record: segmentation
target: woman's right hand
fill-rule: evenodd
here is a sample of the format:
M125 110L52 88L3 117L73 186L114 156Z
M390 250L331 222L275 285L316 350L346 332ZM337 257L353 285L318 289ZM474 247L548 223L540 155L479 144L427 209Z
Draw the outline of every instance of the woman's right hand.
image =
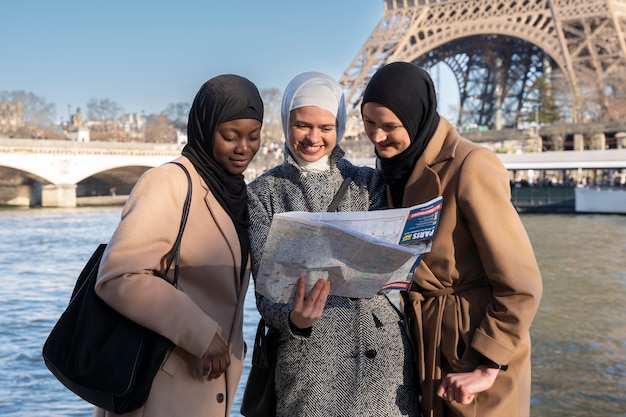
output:
M437 391L437 395L442 398L449 401L455 401L461 404L471 404L475 397L476 393L482 392L491 389L500 369L490 368L484 365L479 365L473 372L457 373L451 373L446 375Z
M290 320L295 326L301 329L309 328L321 318L330 290L330 282L323 279L319 279L312 288L308 296L305 297L305 289L306 281L304 277L300 277L297 282L294 301L293 305L293 309L290 314Z
M231 346L226 344L226 343L221 336L221 329L218 329L207 350L202 357L202 373L209 380L217 378L226 371L227 367L230 365L231 353Z

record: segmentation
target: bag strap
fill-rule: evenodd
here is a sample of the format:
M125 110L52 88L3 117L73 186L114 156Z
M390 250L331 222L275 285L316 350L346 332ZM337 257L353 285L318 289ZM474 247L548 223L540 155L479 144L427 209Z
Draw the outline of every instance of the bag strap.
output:
M343 197L349 186L351 181L355 177L359 167L353 165L347 176L344 179L339 189L335 195L332 201L327 210L327 212L333 212L337 211L339 203Z
M190 208L192 192L192 186L190 174L184 165L178 162L170 162L179 166L180 166L186 175L188 183L188 189L186 199L183 208L182 216L178 233L176 240L169 255L165 270L163 274L164 279L166 279L172 263L175 259L174 277L172 285L177 287L179 269L180 253L180 247L183 234L186 224Z

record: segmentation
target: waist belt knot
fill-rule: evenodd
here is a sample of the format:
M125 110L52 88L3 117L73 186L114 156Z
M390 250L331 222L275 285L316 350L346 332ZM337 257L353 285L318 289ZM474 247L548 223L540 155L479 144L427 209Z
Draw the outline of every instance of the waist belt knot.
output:
M413 307L416 317L418 345L419 350L418 355L420 364L419 369L420 379L422 383L424 412L427 416L433 407L432 400L435 389L433 382L442 378L440 362L440 347L442 336L442 330L444 310L448 296L455 295L470 290L488 286L489 284L486 278L475 281L434 290L427 290L411 291L414 297ZM428 299L433 299L437 297L436 316L436 323L435 332L433 336L434 342L431 347L430 357L432 361L426 364L422 307L422 302ZM429 381L426 380L426 374L429 374Z

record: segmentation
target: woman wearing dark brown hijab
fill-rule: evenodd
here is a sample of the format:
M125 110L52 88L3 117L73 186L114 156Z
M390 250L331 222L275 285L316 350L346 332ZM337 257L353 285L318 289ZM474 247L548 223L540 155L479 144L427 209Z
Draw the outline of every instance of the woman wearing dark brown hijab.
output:
M387 188L389 207L408 207L443 195L441 216L431 252L426 254L415 272L410 291L403 294L403 306L415 349L420 381L424 416L443 416L518 417L530 415L530 326L537 310L542 292L541 276L528 236L518 215L510 201L509 174L494 153L461 137L450 123L438 115L434 85L427 72L409 63L397 62L382 67L375 73L365 90L361 108L366 133L375 147Z

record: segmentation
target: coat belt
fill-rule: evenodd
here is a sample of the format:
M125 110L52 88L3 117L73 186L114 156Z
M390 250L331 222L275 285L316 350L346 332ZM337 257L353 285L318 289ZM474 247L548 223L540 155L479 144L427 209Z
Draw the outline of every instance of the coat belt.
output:
M422 400L423 412L425 416L431 416L435 405L433 403L435 390L434 381L442 379L441 370L440 346L442 337L442 330L444 310L448 296L489 285L487 279L483 279L463 284L426 291L411 291L415 298L411 304L415 311L418 339L416 344L418 349L419 367L420 379L422 387ZM436 324L434 338L435 343L432 344L432 356L433 360L430 364L430 375L427 383L426 374L426 367L423 320L422 311L422 301L433 298L438 298L438 302L436 318Z

